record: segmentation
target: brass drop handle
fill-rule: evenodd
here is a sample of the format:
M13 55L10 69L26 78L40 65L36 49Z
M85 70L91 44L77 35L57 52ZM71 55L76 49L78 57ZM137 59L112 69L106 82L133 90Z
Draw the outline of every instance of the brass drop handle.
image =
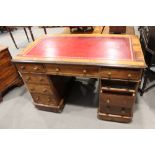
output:
M45 87L43 90L44 93L48 91L47 90Z
M19 67L23 70L25 69L25 66L23 66Z
M44 93L48 91L47 90L46 88L44 89L43 90Z
M58 68L56 68L55 71L58 72L61 70Z
M28 75L26 78L26 81L29 81L30 79L30 77Z
M37 66L33 68L35 71L39 70L39 66L38 68Z
M32 91L36 90L34 88L30 88L31 92Z
M100 93L102 93L103 92L101 88Z
M109 79L111 76L111 72L108 72Z
M83 72L85 75L87 72L87 70L84 69Z
M109 98L108 100L107 98L106 103L109 104L110 102Z
M40 78L40 81L44 81L44 79L42 78Z
M135 93L133 93L132 96L135 96Z
M52 99L48 98L48 102L52 101L50 100Z
M39 101L39 97L36 97L36 101Z
M128 74L128 78L130 79L131 78L131 74Z

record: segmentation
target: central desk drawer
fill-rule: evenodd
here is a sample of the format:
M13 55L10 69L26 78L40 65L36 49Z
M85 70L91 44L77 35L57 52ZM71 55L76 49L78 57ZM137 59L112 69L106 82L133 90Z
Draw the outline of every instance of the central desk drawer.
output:
M27 86L28 88L31 93L36 93L47 94L51 95L49 94L53 94L53 93L50 86L48 85L43 85L31 84L27 84Z
M97 76L99 75L98 68L98 67L91 66L87 66L77 65L79 66L73 65L63 65L49 64L44 65L46 66L46 69L47 73L50 73L58 75L60 74L61 75L80 76L93 76L91 77Z
M130 69L114 68L101 68L100 72L101 78L115 79L119 79L132 80L140 80L141 76L141 70L136 69L132 70Z
M21 73L27 73L31 72L34 73L32 72L37 73L44 73L45 71L43 65L39 64L32 64L22 63L18 63L20 64L16 64L16 65L18 69Z
M49 84L49 81L47 76L45 75L35 74L23 73L22 76L25 82L28 83L44 84Z

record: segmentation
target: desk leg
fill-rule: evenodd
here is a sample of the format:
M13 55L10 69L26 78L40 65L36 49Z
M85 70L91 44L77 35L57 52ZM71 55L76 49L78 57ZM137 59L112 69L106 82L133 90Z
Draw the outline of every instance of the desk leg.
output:
M25 27L23 28L27 38L27 39L29 43L29 38Z

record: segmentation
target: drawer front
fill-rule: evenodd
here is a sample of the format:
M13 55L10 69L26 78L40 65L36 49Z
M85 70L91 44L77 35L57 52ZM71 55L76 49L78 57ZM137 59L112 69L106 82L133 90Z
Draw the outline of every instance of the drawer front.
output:
M101 93L100 96L100 104L107 106L109 105L110 106L115 106L126 107L131 108L133 105L135 101L135 96L134 92L133 95L131 92L131 95L117 93L113 93L107 92L109 93Z
M140 80L141 76L141 72L142 74L141 70L135 70L125 69L117 68L119 69L115 68L102 68L100 72L101 78L115 79L119 79L132 80Z
M0 72L0 80L2 80L2 81L10 77L10 76L14 76L14 74L17 78L18 74L18 73L15 67L11 65L10 66L6 66L8 67L2 69Z
M44 73L45 71L43 65L39 64L29 64L24 63L20 64L16 64L17 67L20 72L23 73L31 72L34 73L32 72L37 73Z
M108 105L110 106L100 105L99 110L100 113L103 113L115 115L125 116L132 117L133 113L133 109L131 108L127 108L115 106L112 106Z
M3 77L1 78L0 79L0 91L3 91L4 90L13 84L17 79L18 78L20 77L18 75L15 71L12 75L8 76L7 75L4 79Z
M65 65L58 65L46 64L45 67L46 65L46 69L47 73L50 73L58 75L68 75L73 76L71 75L75 76L73 75L78 76L83 76L87 77L87 76L89 77L90 76L92 77L99 76L98 67L90 66L84 66L80 65L82 66Z
M57 103L56 101L53 97L49 95L37 94L32 94L32 97L35 103L39 104L48 105L58 105L58 101Z
M27 86L30 92L32 93L36 93L47 94L52 95L53 93L50 86L46 85L42 85L32 84L27 84Z
M43 84L49 84L49 81L47 76L46 75L34 74L23 73L22 76L25 82L28 83Z

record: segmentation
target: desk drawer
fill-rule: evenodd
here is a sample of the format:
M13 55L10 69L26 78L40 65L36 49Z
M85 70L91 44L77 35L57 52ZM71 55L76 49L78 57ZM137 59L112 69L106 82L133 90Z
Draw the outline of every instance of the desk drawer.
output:
M129 69L115 68L101 68L100 72L101 78L115 79L119 79L132 80L140 80L141 76L141 70L136 69L134 70Z
M49 84L49 81L47 76L46 75L36 74L23 73L22 76L25 82L28 83L43 84Z
M46 85L42 85L32 84L27 84L27 86L28 88L31 93L35 93L48 94L50 95L53 94L53 93L50 86Z
M135 95L132 93L121 93L123 94L119 93L113 93L107 92L109 93L103 92L105 93L101 93L100 95L99 112L102 113L111 114L115 115L126 116L131 117L133 114L133 105L135 101Z
M123 107L131 108L133 105L135 101L135 94L133 93L120 93L120 92L118 93L114 92L116 93L110 92L102 92L104 93L100 93L100 105L109 106L115 106L125 108Z
M54 96L49 95L37 94L32 94L32 97L35 103L39 104L48 105L58 105L59 101L58 103L53 97Z
M41 73L45 72L43 65L39 64L33 64L19 63L21 64L16 64L17 67L20 72L23 73L32 72L37 73Z
M132 117L133 113L133 109L131 108L127 108L115 106L109 106L101 105L99 108L99 112L102 113L116 115L123 116Z
M98 67L91 66L87 66L77 65L79 66L71 65L58 65L52 64L54 65L48 64L46 64L46 67L47 73L50 73L58 75L66 75L73 76L71 75L76 76L86 76L84 77L90 76L92 77L97 76L99 75L98 68Z

